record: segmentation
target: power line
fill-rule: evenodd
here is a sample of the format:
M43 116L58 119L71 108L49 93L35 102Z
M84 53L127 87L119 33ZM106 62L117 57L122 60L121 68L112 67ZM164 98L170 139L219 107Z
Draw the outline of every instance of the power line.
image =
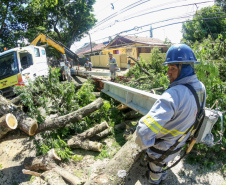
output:
M126 21L134 18L142 16L153 13L165 10L170 9L174 9L175 8L187 6L194 5L194 3L191 4L183 5L174 6L170 7L157 10L148 12L146 13L141 14L136 16L130 17L126 19L125 19L121 21ZM195 4L200 4L205 3L212 2L214 1L205 1L203 2L197 3Z
M109 20L117 16L119 12L120 14L125 12L133 8L149 1L151 0L146 0L143 2L139 2L144 0L139 0L141 1L136 1L136 2L129 5L130 6L125 7L119 11L114 13L114 14L111 15L105 18L99 22L98 22L96 26L93 27L95 28Z
M154 11L152 11L145 13L135 16L130 17L119 21L117 21L112 25L111 23L111 25L106 27L106 28L111 27L115 24L119 22L127 21L131 19L135 18L149 14L159 12L164 10L176 8L181 7L194 5L194 3L192 4L188 4L184 5L174 6L166 8L159 9ZM203 1L205 2L195 3L197 4L201 4L210 2L214 2L212 1ZM99 29L95 31L92 33L92 34L100 30L105 30L103 29Z
M204 20L219 19L226 18L226 16L224 17L213 17L205 18L194 20L188 20L176 22L168 24L165 24L165 25L153 28L151 29L155 30L153 29L158 29L160 28L169 26L182 23L196 21ZM106 37L100 39L94 40L94 42L97 41L109 38L109 37L113 37L119 35L121 33L125 33L135 30L133 29L129 30L126 30L119 33L117 33L113 35ZM142 33L150 31L149 29L147 30L146 30L136 33L135 34L139 34ZM134 33L130 34L126 34L129 35L134 35L134 34ZM145 24L144 26L146 26Z

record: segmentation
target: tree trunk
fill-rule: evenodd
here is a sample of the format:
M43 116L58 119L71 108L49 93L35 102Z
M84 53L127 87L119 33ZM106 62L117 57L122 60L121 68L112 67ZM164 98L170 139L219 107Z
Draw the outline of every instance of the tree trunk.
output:
M19 96L21 95L17 96L9 101L11 101L11 103L13 103L15 105L19 105L21 101L21 96Z
M72 148L81 148L85 150L89 150L96 151L100 152L102 148L102 143L97 142L88 140L89 139L84 139L84 140L79 138L79 137L74 136L74 137L67 142L67 145Z
M16 117L13 114L9 113L5 115L0 118L0 138L4 137L9 131L16 129L18 125Z
M46 181L48 185L58 185L56 184L63 185L67 185L63 179L62 179L61 175L60 175L56 172L52 170L48 171L47 171L41 174L41 178L45 181Z
M73 123L80 120L84 117L93 112L99 109L103 104L103 101L100 97L93 102L87 105L86 106L79 109L66 115L62 116L52 119L45 120L44 123L40 124L38 129L37 132L38 133L43 131L55 129L63 127L67 124L69 123Z
M77 137L79 137L81 139L85 139L90 138L94 136L98 133L99 133L104 130L108 128L109 127L106 121L102 122L102 123L95 126L87 130L82 133L77 135Z
M51 170L54 171L60 175L66 180L72 184L74 185L79 184L83 181L74 175L70 173L63 168L62 168L55 163L51 155L48 154L48 155L36 157L26 157L24 161L24 163L25 169L35 171L44 170L42 171L47 171Z
M72 137L73 138L69 139L67 143L68 145L69 146L73 148L81 148L87 150L91 150L100 152L102 148L102 144L100 143L88 140L88 138L90 138L94 136L98 133L99 133L109 127L107 123L108 122L102 122L102 123L93 127L82 133Z
M131 139L128 141L126 143L109 162L105 167L105 168L100 171L98 176L95 177L89 181L86 182L85 185L99 184L106 185L113 185L124 184L125 178L127 176L130 169L135 162L139 157L140 155L138 146L135 143L135 137L136 137L135 133L134 133Z
M110 128L108 128L101 132L97 134L93 137L91 139L92 141L99 140L111 134L113 129L112 128L111 126Z
M27 116L21 109L21 108L16 106L2 96L0 94L0 116L1 116L8 113L13 113L18 121L18 128L26 133L31 136L34 135L38 127L37 121Z
M92 92L93 95L97 98L101 97L100 96L100 92Z

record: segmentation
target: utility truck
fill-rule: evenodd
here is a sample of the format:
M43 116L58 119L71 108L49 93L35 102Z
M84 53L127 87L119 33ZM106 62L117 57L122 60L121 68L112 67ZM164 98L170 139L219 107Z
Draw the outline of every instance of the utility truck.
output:
M7 98L11 97L15 95L14 90L13 90L15 85L25 85L27 84L29 79L32 80L37 77L40 76L44 76L48 75L48 67L46 53L45 48L36 46L29 45L31 46L23 47L19 47L8 50L1 53L0 54L0 94Z
M44 47L36 46L39 42L48 44L55 48L59 51L64 55L64 60L66 60L66 55L72 59L76 62L78 62L78 56L63 44L41 33L31 42L30 46L24 47L19 47L8 50L0 53L0 94L7 98L9 98L15 95L14 90L13 91L15 85L26 85L29 79L32 80L39 76L44 76L48 75L48 66L45 48ZM64 79L64 62L61 62L60 68L61 78ZM72 62L70 66L73 66Z

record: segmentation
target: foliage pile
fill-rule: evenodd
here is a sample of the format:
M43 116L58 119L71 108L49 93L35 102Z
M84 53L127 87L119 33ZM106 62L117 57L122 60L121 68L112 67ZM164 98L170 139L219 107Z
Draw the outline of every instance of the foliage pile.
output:
M166 89L168 85L168 79L166 75L166 71L167 69L166 67L161 65L165 58L165 54L160 52L160 48L153 48L153 50L151 50L151 56L150 60L146 61L145 62L142 58L139 62L142 68L146 70L147 72L151 74L151 76L149 76L143 72L142 71L138 65L136 64L132 67L126 75L126 77L131 78L131 81L127 83L124 83L125 85L139 89L143 90L147 90L149 91L154 88L157 88L162 87ZM118 78L115 80L122 84L123 80L121 83Z
M36 119L40 125L45 119L47 117L53 114L60 116L65 115L69 113L87 105L95 100L96 98L92 93L95 87L91 79L88 79L82 86L79 90L75 90L73 83L65 82L60 82L59 77L59 69L54 69L50 68L48 77L41 77L37 78L34 82L30 81L28 85L23 87L19 86L15 88L16 93L20 95L24 110L31 117ZM58 155L64 160L72 159L75 160L81 160L82 158L76 155L74 156L72 151L67 145L66 140L77 133L80 133L87 129L91 127L96 123L100 123L106 120L110 126L114 126L115 124L120 123L124 120L124 116L120 113L116 107L117 103L108 97L103 95L104 101L104 105L100 109L85 117L81 121L74 123L67 127L56 130L49 132L41 133L42 138L46 139L38 139L33 141L36 143L37 151L37 155L43 155L53 148L57 151ZM113 135L120 139L111 147L119 149L117 146L119 146L125 143L125 139L123 138L121 133L118 133L113 131ZM108 157L114 156L112 153L106 156L108 148L104 145L102 152L99 154L99 158ZM45 114L41 113L40 108L44 109L46 113Z

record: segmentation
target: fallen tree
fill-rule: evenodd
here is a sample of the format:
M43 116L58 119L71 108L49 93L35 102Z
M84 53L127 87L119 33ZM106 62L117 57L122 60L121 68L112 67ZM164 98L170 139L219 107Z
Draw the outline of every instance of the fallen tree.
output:
M6 114L0 118L0 138L4 137L9 131L16 129L18 125L16 117L13 114L9 113L7 114Z
M97 99L91 103L87 105L86 106L79 109L66 115L58 117L55 117L51 119L46 119L43 123L39 125L39 127L37 131L37 133L42 132L48 130L56 129L59 128L63 127L68 124L71 123L81 120L82 118L95 111L99 109L103 104L103 100L100 98Z
M94 141L87 140L90 138L94 137L96 134L101 133L101 132L109 127L107 123L108 122L102 122L101 124L97 125L94 127L89 129L82 133L72 137L73 138L69 139L67 143L69 147L74 148L81 148L87 150L99 151L100 152L102 148L102 144L98 142Z
M135 162L139 157L141 153L140 152L138 147L135 143L135 137L136 137L135 133L130 137L132 138L125 143L125 144L116 154L109 162L104 168L99 171L97 176L96 176L92 179L86 182L85 185L99 184L106 185L113 185L124 184L125 177L127 176L130 169Z
M79 184L83 181L81 179L70 173L56 164L54 158L52 157L54 156L49 153L48 154L44 156L34 157L26 157L24 161L24 163L25 169L33 171L38 171L40 170L50 172L48 173L52 173L51 171L55 172L62 177L67 181L74 185ZM43 175L47 177L48 172L46 175L44 173Z
M2 96L0 94L0 116L2 116L6 114L11 113L15 116L18 121L18 128L26 133L31 136L35 134L37 129L38 129L38 125L36 120L28 116L24 113L20 107L18 107Z

